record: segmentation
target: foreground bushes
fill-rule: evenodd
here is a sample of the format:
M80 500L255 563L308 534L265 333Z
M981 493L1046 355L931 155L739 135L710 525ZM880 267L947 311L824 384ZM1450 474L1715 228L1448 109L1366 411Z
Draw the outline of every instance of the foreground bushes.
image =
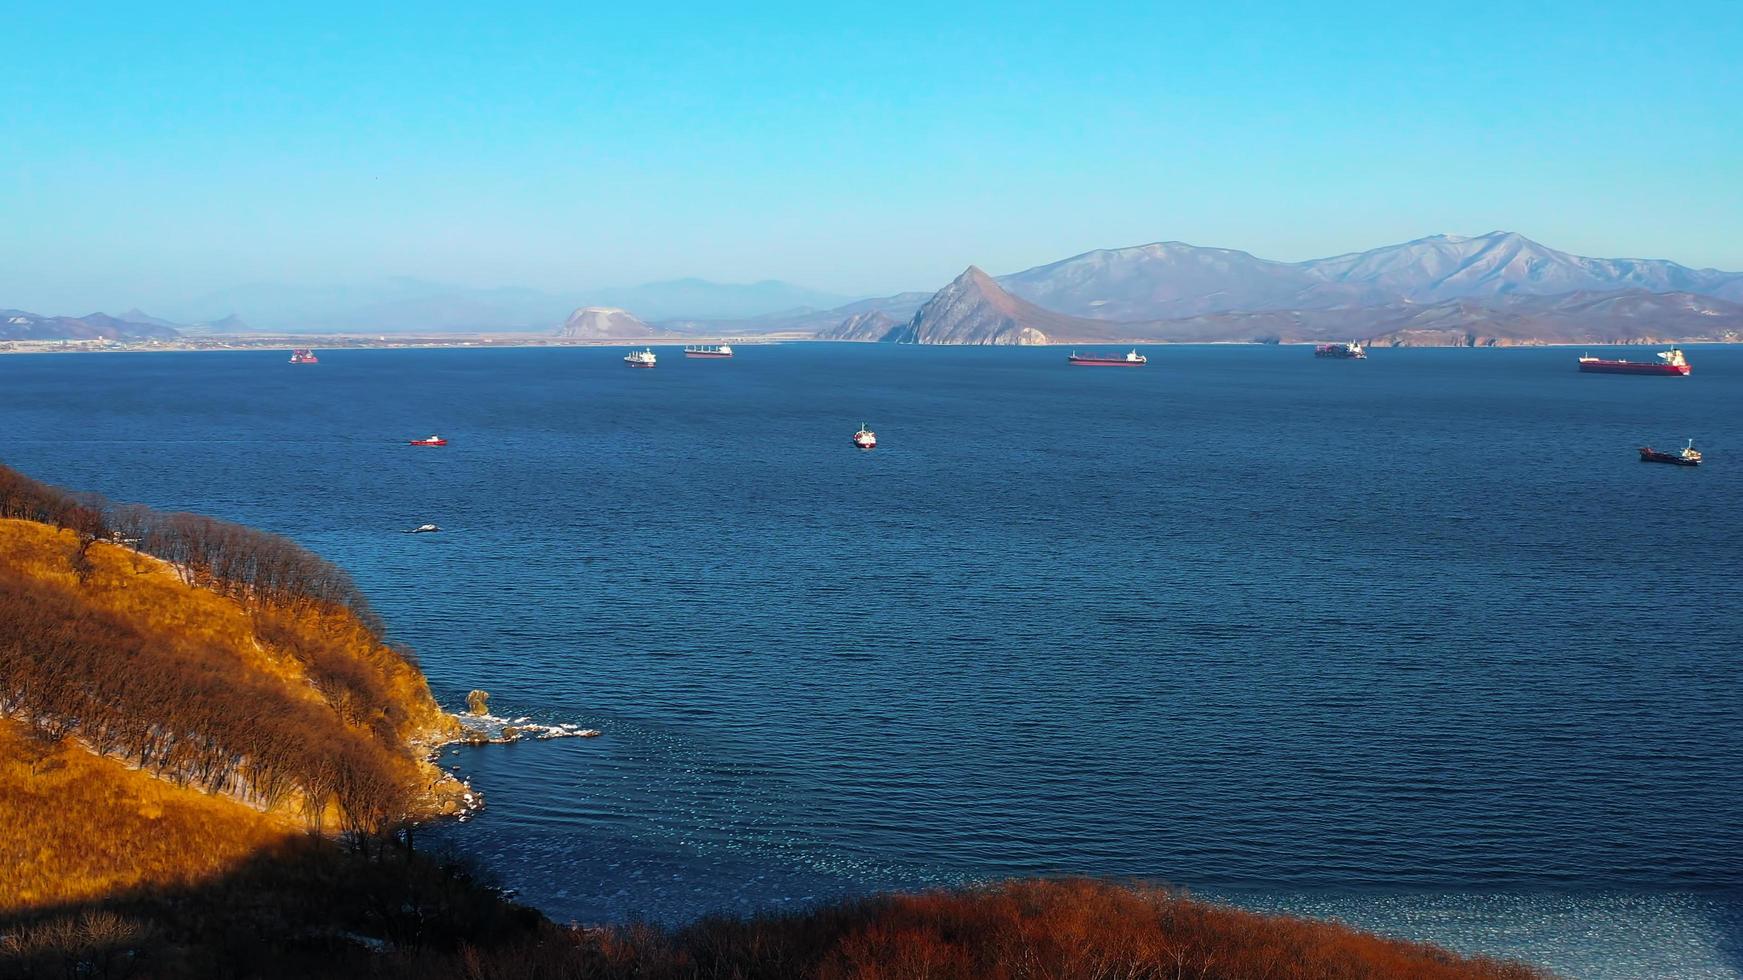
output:
M365 862L303 847L286 850L203 892L173 897L175 915L166 918L164 898L133 897L96 908L70 909L12 926L15 960L45 977L74 961L109 964L123 958L142 976L371 976L426 980L688 980L693 977L750 980L990 980L1106 978L1314 978L1458 980L1526 980L1544 975L1523 966L1454 955L1435 947L1375 937L1333 924L1264 916L1189 900L1164 890L1087 880L1020 881L974 890L890 896L829 906L811 912L759 919L710 919L674 932L642 927L564 929L506 902L460 867L392 850Z

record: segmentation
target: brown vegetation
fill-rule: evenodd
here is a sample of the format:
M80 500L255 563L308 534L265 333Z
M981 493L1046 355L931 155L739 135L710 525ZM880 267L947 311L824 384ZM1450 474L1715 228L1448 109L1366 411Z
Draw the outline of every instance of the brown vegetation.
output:
M147 776L247 805L201 812L212 819L198 828L180 827L182 859L146 847L96 846L74 860L71 848L54 849L59 864L0 862L0 909L41 899L91 894L116 884L178 881L214 871L252 848L194 845L223 831L217 814L228 813L236 840L260 841L250 814L348 833L357 843L450 800L461 788L424 759L429 744L455 733L458 724L435 704L424 679L407 655L383 643L366 603L338 570L283 539L188 515L166 515L74 497L0 467L0 576L0 719L20 731L6 740L0 761L9 766L31 753L66 764L87 749ZM38 827L67 840L114 840L113 814L25 791L6 783L0 845L17 846ZM155 543L161 558L115 543L116 528Z
M220 882L190 891L123 895L100 905L69 906L0 924L0 974L10 951L15 963L42 977L72 974L71 966L126 961L140 976L370 976L424 980L727 980L1017 980L1021 978L1135 978L1419 980L1532 980L1546 975L1518 964L1459 956L1433 946L1375 937L1339 925L1248 913L1150 887L1083 880L1020 881L979 889L881 897L760 919L709 919L672 932L647 926L564 928L504 901L463 867L392 849L363 859L301 842L278 847Z
M184 886L201 883L225 871L265 847L298 832L298 823L283 815L264 813L227 798L186 790L111 759L99 757L74 742L41 740L20 722L0 720L0 912L98 898L145 885Z

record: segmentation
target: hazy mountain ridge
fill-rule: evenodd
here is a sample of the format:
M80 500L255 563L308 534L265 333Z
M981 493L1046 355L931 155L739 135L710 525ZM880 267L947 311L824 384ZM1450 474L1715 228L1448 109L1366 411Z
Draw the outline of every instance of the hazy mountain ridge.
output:
M19 310L0 310L0 340L15 341L89 340L104 339L113 340L172 339L180 335L177 329L160 321L134 321L98 312L81 317L63 316L47 316Z
M859 300L828 310L798 310L772 315L735 319L697 319L665 321L661 325L673 331L693 335L732 336L781 333L810 334L822 337L841 328L845 321L864 314L883 313L895 324L906 322L933 293L917 291ZM826 339L876 339L872 338L831 338Z
M573 309L592 306L630 310L646 322L684 317L724 319L775 315L803 308L835 307L850 298L773 280L744 284L726 284L691 278L624 287L608 287L551 292L523 287L467 287L406 277L391 277L358 283L309 285L258 283L217 291L185 305L189 319L200 319L233 309L266 329L293 332L514 332L547 333Z

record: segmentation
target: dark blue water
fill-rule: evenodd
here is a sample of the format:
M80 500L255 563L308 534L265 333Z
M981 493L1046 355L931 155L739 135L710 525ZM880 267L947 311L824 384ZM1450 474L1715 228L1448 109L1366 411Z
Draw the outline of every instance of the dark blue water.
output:
M324 353L320 366L292 368L281 353L0 357L0 460L54 482L283 531L352 569L450 704L484 686L500 712L601 727L604 737L458 751L447 758L487 793L490 809L451 838L553 916L591 921L777 907L858 890L1061 872L1156 878L1257 906L1295 909L1548 963L1578 975L1736 975L1743 966L1743 348L1695 348L1690 379L1580 376L1571 350L1383 350L1364 363L1315 361L1303 348L1157 347L1144 370L1069 369L1060 350L797 346L745 348L732 362L685 361L669 350L655 372L628 371L610 349ZM1711 461L1697 470L1639 464L1635 446L1677 447L1692 435ZM848 438L862 421L878 430L880 449L858 453ZM454 440L445 450L402 445L433 430ZM430 520L442 535L400 533Z

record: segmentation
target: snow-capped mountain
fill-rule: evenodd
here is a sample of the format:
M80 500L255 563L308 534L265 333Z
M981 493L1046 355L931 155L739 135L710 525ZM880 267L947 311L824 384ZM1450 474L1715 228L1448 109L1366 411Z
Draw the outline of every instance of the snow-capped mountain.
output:
M1406 303L1434 303L1451 299L1614 291L1686 292L1743 301L1743 273L1691 269L1669 260L1587 258L1551 249L1515 233L1500 231L1474 237L1438 235L1361 252L1293 263L1270 261L1239 251L1171 242L1091 252L999 278L1012 293L1048 308L1079 316L1116 320L1172 319L1219 312L1334 309Z

